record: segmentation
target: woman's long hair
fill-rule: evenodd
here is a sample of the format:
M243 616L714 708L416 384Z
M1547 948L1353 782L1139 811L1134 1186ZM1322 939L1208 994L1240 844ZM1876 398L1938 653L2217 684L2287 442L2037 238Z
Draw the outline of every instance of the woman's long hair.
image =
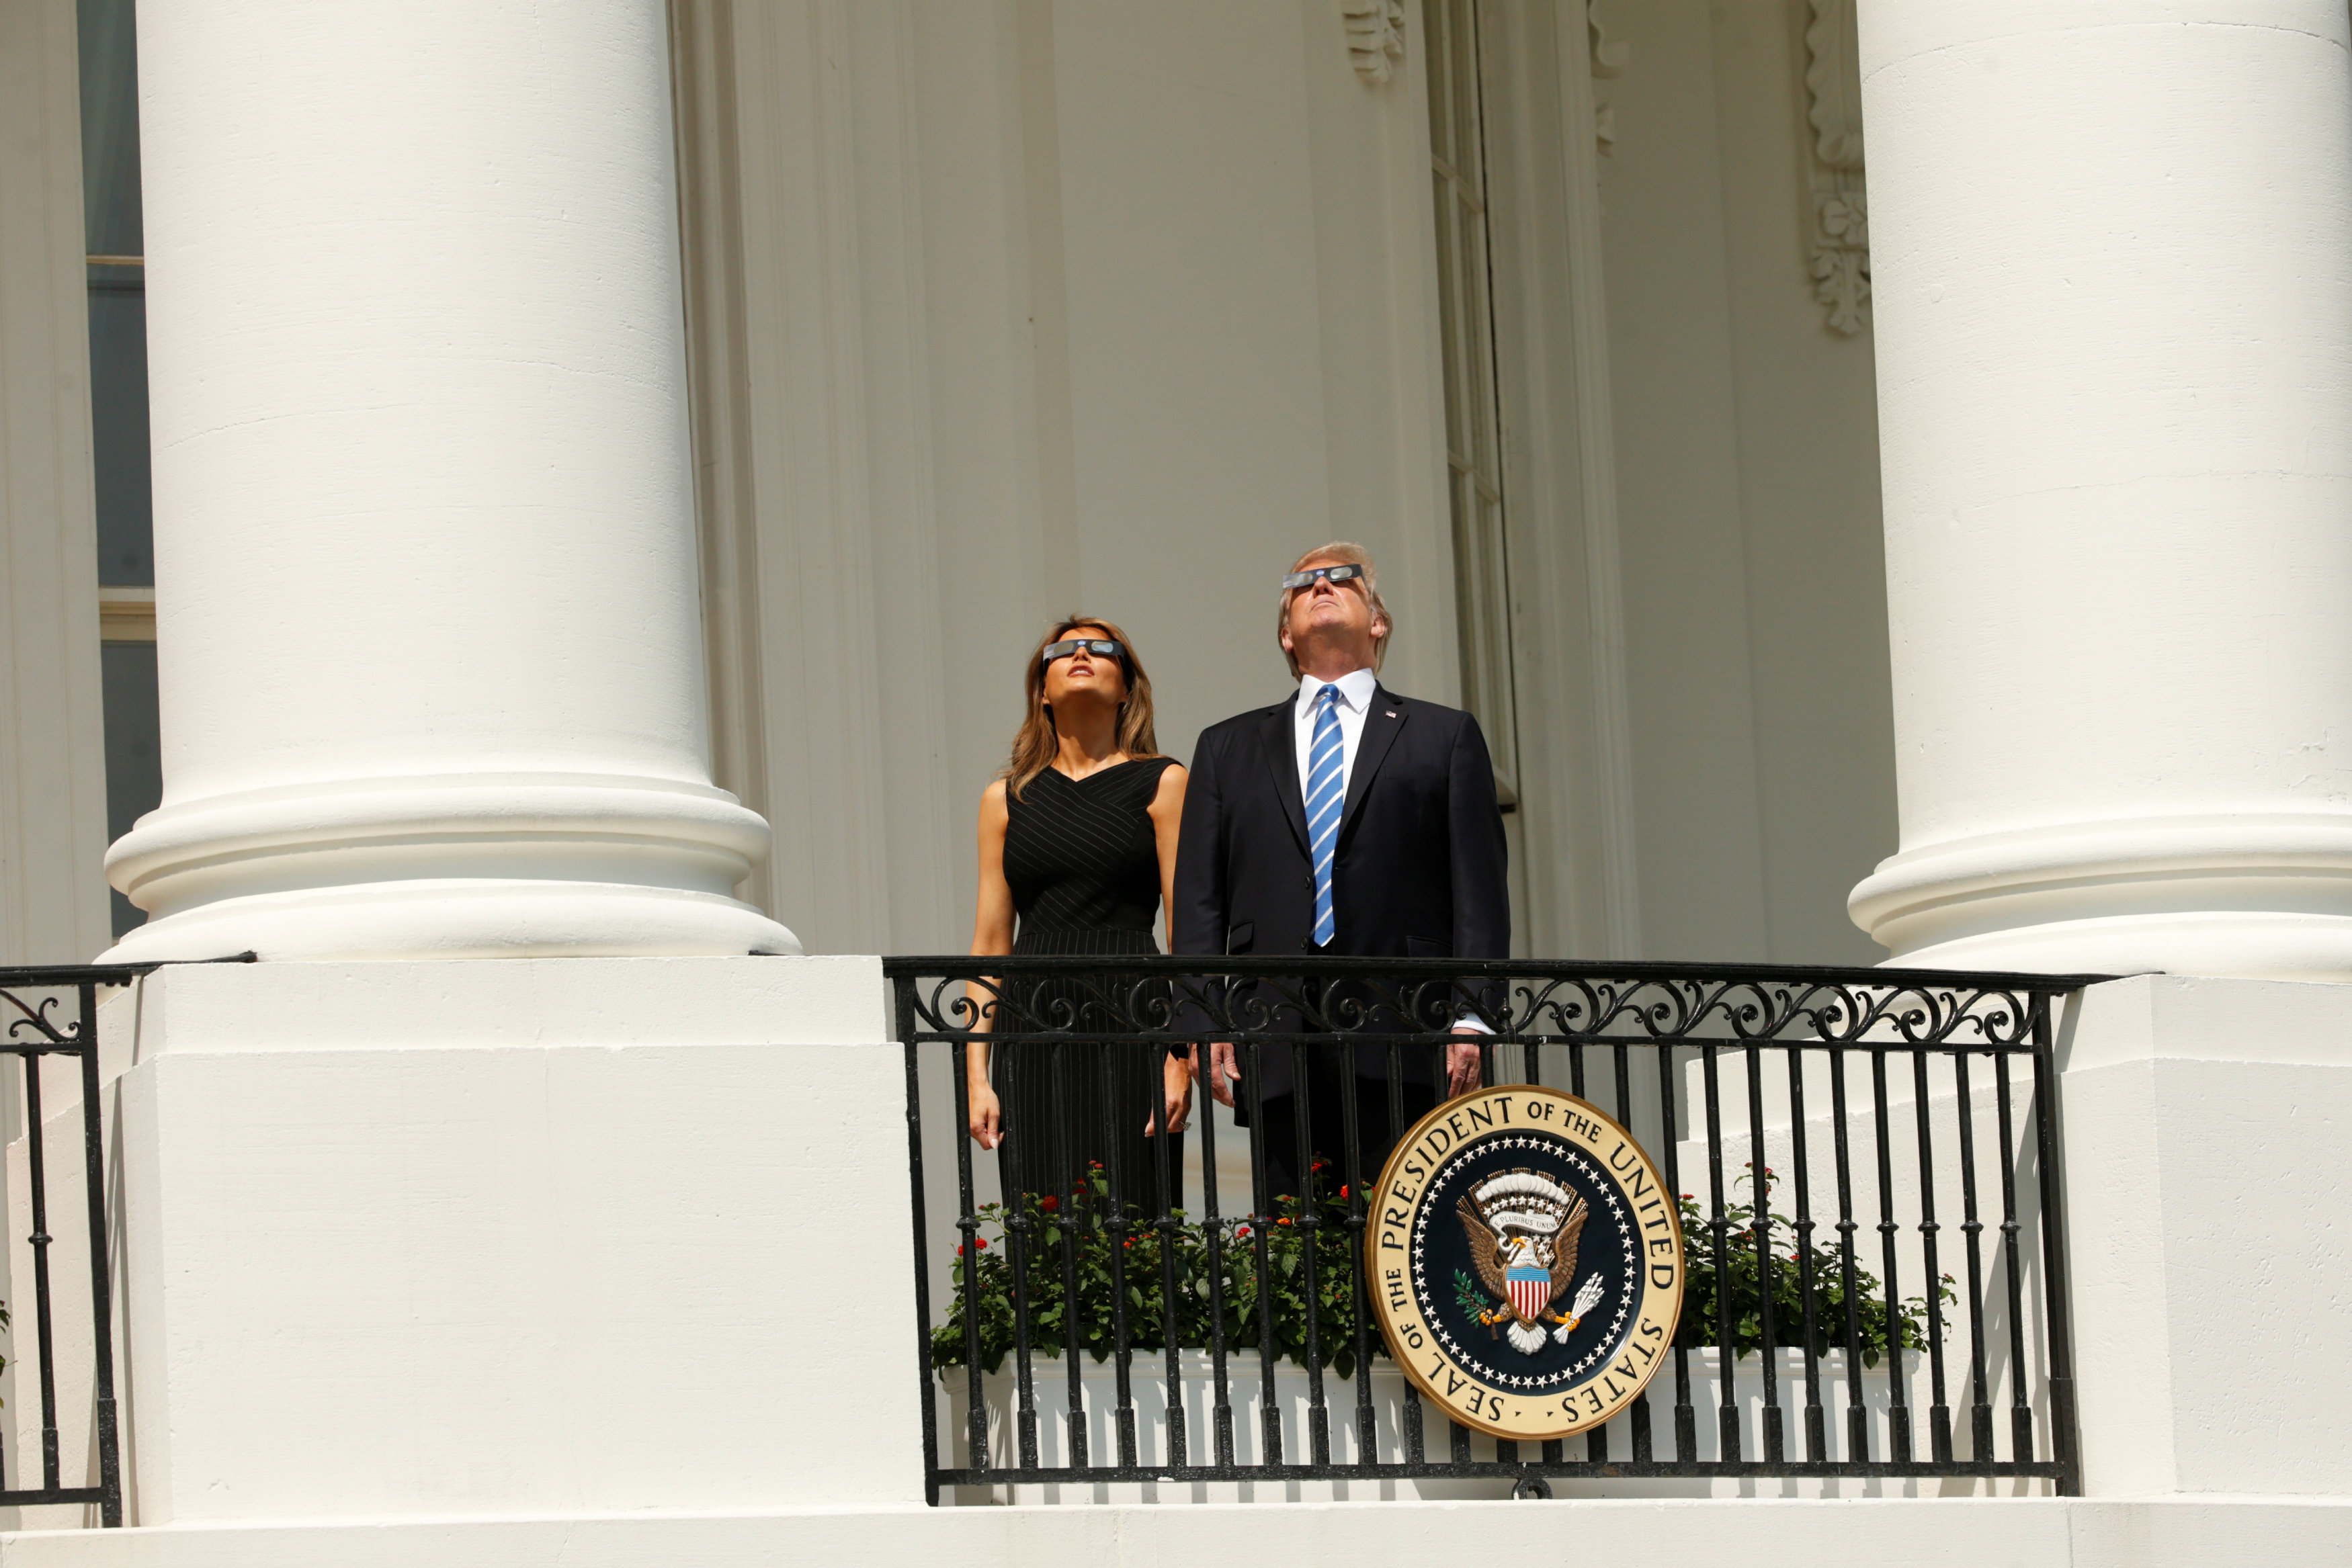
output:
M1118 714L1117 746L1130 758L1158 757L1150 683L1128 635L1114 623L1097 617L1072 615L1064 617L1040 639L1029 658L1025 674L1026 710L1024 719L1013 740L1003 776L1007 781L1008 795L1018 800L1025 786L1051 765L1058 753L1059 737L1051 710L1045 701L1045 648L1083 628L1097 628L1102 637L1118 642L1124 651L1121 662L1128 695Z

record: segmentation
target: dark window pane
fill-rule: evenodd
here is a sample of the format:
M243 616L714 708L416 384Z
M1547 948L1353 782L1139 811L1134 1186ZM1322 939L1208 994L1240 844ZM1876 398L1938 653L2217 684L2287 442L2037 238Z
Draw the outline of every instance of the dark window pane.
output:
M98 261L88 269L92 417L100 581L104 586L152 586L153 580L142 266ZM133 0L78 0L86 249L92 256L140 259L143 251Z
M86 246L88 254L138 256L144 254L141 214L134 14L132 0L79 0L78 11Z
M143 287L133 267L92 267L89 296L92 429L100 583L110 588L153 585L148 400ZM127 279L105 274L131 274Z
M109 643L101 646L102 688L109 841L120 840L141 817L159 805L162 792L155 650L152 643ZM118 937L147 918L119 892L111 894L114 935Z

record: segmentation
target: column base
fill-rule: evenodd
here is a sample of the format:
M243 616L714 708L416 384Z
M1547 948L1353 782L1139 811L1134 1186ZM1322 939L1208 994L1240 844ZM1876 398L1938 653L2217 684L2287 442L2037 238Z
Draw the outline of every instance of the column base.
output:
M1854 923L1892 950L1891 963L1906 967L2119 974L2149 972L2329 981L2352 980L2352 816L2320 813L2295 816L2252 814L2073 823L1925 845L1890 857L1853 891L1848 904Z
M2159 973L2329 982L2352 980L2352 916L2209 911L2188 914L2128 916L2019 926L1899 951L1885 961L1890 967L2058 974L2125 975Z
M430 958L799 953L789 930L730 894L769 845L767 824L722 789L673 779L540 773L369 779L227 793L168 803L145 817L109 852L110 880L153 919L109 952L110 961L202 960L250 951L265 958Z

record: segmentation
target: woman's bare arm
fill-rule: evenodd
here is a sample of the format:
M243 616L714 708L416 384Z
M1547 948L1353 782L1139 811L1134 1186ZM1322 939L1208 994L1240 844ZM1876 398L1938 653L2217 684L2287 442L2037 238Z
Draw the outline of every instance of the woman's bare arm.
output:
M1162 904L1169 951L1173 951L1174 883L1187 772L1182 764L1172 764L1162 771L1156 794L1148 810L1153 823L1160 871ZM1192 1097L1192 1071L1189 1054L1169 1054L1163 1064L1162 1109L1171 1131L1181 1133L1188 1125Z
M1173 952L1173 894L1184 796L1188 777L1187 769L1181 764L1172 764L1162 772L1155 796L1148 810L1154 827L1160 875L1163 918L1167 933L1167 949Z
M983 792L978 818L978 891L971 953L974 956L1007 955L1012 951L1014 936L1014 909L1012 893L1003 874L1003 852L1009 816L1004 779L995 780ZM1001 1105L989 1078L990 1047L983 1040L967 1045L966 1062L968 1125L971 1136L985 1148L996 1148L1003 1137ZM991 1029L997 982L985 979L966 991L980 1010L971 1026L977 1034Z

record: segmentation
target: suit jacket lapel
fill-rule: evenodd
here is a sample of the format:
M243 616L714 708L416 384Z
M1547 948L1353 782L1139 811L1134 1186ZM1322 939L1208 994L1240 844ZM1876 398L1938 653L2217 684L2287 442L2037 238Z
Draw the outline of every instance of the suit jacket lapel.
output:
M1273 775L1276 791L1303 853L1308 848L1294 732L1295 698L1268 710L1260 733L1262 751Z
M1377 685L1370 701L1349 778L1339 831L1344 838L1372 780L1409 718L1410 709L1393 694Z

